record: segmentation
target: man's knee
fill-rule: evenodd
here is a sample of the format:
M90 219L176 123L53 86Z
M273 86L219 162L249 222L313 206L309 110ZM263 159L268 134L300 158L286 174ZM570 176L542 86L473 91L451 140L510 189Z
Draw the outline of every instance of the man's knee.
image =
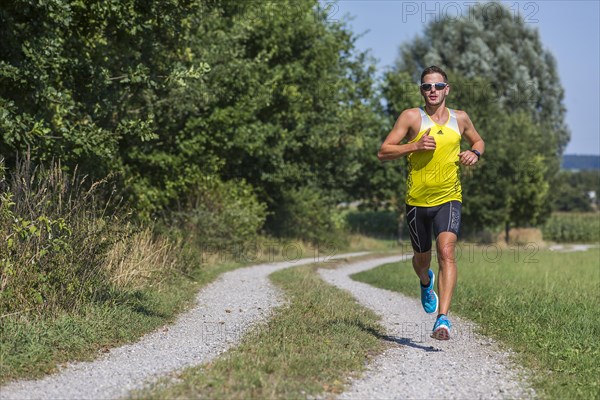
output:
M443 243L438 245L437 252L438 259L443 263L450 262L455 262L456 258L456 242L452 241L452 242Z
M413 263L417 265L418 266L425 266L430 264L431 260L431 251L430 251L423 253L419 253L415 252L413 255Z

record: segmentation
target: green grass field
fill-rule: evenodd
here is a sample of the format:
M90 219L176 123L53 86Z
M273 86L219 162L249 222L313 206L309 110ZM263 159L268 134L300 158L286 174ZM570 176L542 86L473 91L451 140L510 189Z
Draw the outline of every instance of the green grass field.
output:
M483 333L499 340L512 348L517 354L517 361L535 370L534 385L542 396L550 398L579 398L584 399L599 398L600 392L600 289L600 249L594 248L584 252L560 253L523 247L501 250L495 247L473 247L463 246L463 251L457 255L459 266L459 280L452 306L451 312L468 318L480 324ZM355 279L383 288L397 291L414 296L418 296L418 282L409 260L403 263L386 265L355 275Z

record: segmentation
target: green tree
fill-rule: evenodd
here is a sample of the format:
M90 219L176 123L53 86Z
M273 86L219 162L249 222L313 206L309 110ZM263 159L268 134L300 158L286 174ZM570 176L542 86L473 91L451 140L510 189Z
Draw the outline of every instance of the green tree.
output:
M357 188L365 153L377 153L372 141L381 135L381 119L377 114L378 102L374 91L373 66L368 56L355 50L353 35L343 23L327 21L327 12L318 8L314 0L302 0L271 3L236 3L234 8L225 3L206 11L192 45L198 52L198 56L213 67L204 87L207 95L204 107L190 115L180 134L197 142L200 131L206 153L215 154L223 163L220 172L224 179L242 178L255 187L259 196L270 207L269 227L281 226L286 214L278 211L286 209L281 204L300 188L322 191L323 203L331 207L337 202L359 196L352 189Z
M269 206L271 220L277 217L277 210L296 188L305 187L322 192L327 206L364 194L354 192L368 152L376 153L372 142L381 135L382 126L373 79L374 67L368 56L355 50L355 38L344 22L327 21L328 13L314 0L262 2L199 0L138 1L22 0L0 4L0 32L4 40L0 49L0 150L9 167L15 164L15 153L29 150L34 163L60 159L63 166L95 176L118 175L120 191L127 197L141 219L179 214L214 187L222 187L213 181L249 184L261 202ZM239 195L255 196L245 189Z
M7 166L14 166L17 152L29 151L33 163L47 163L53 159L60 159L63 166L98 178L111 174L119 177L121 192L128 197L142 219L149 217L151 213L164 207L178 195L182 187L201 180L196 165L201 165L205 176L215 171L216 162L210 155L194 154L194 163L188 163L187 153L174 153L170 147L166 152L164 143L172 139L173 130L165 131L164 120L181 120L176 113L167 114L168 109L163 105L181 94L190 82L201 80L209 69L207 64L192 56L187 43L202 3L197 1L177 0L141 2L61 0L38 1L20 0L13 2L2 2L0 9L0 28L3 41L0 51L0 151L6 158Z
M588 171L561 171L556 181L556 185L553 189L551 198L555 209L559 211L592 211L592 204L598 205L598 197L600 193L600 171L596 170ZM595 199L590 198L590 192L595 192Z
M209 68L204 63L190 63L183 52L187 15L198 8L191 1L173 0L140 3L136 2L63 0L38 1L20 0L2 3L0 7L0 31L3 41L0 51L0 145L9 165L13 165L16 151L31 150L33 160L44 161L59 157L67 167L77 165L84 171L97 176L118 170L129 151L156 137L154 105L164 92L181 84L181 77L200 76Z

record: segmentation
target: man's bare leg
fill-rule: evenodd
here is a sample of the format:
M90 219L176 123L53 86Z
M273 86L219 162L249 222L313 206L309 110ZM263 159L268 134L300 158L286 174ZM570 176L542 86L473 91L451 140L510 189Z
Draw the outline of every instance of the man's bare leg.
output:
M420 280L421 284L425 286L429 284L429 278L428 271L430 267L431 261L431 250L424 253L419 253L415 252L413 256L412 261L413 267L416 273Z
M439 306L439 314L448 314L453 294L457 280L457 269L455 253L455 249L457 241L457 235L451 232L441 232L438 236L436 241L437 251L437 256L440 270L438 276L438 291L440 303Z

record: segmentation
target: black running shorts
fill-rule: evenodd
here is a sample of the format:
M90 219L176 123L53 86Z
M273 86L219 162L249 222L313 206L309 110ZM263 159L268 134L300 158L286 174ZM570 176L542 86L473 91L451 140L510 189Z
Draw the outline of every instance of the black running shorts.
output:
M432 225L436 239L440 232L453 232L458 236L461 220L461 212L462 206L461 202L454 200L438 206L430 207L423 207L406 205L406 217L410 234L412 247L415 252L422 253L428 252L432 246Z

